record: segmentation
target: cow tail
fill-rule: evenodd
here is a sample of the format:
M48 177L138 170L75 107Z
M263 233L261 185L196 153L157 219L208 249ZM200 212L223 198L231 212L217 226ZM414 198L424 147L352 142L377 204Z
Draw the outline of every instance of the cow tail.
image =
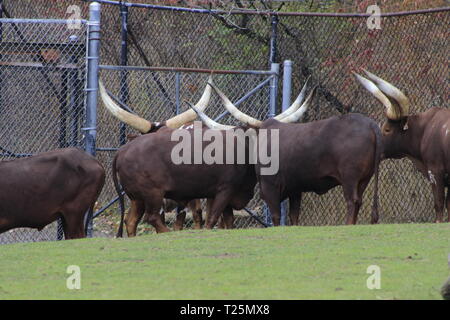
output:
M378 194L379 174L379 165L381 161L382 151L383 146L382 143L381 131L376 123L372 123L372 128L376 137L375 151L374 172L375 179L373 203L372 210L371 223L374 224L378 223L379 217L379 198Z
M116 237L123 237L123 233L124 215L124 199L122 190L118 180L116 166L116 161L117 157L114 157L112 165L112 176L114 184L115 189L118 195L119 204L121 213L121 218L118 231Z

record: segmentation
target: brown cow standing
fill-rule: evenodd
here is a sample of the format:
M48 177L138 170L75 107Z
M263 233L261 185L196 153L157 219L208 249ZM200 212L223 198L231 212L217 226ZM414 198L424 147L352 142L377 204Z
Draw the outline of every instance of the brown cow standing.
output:
M239 111L219 89L213 86L230 113L239 120L269 131L278 131L279 137L279 171L273 175L264 175L260 173L263 166L257 163L256 170L261 191L261 197L267 204L271 212L274 226L278 226L280 222L281 211L280 202L289 197L290 205L289 216L292 224L297 225L300 212L301 196L302 192L314 192L318 194L323 194L338 185L342 185L347 206L347 224L356 224L358 213L362 203L362 196L373 174L375 173L375 191L371 223L378 223L378 168L381 157L382 149L381 133L377 124L371 119L359 114L349 114L306 123L282 123L289 122L286 118L281 122L274 118L262 122ZM306 100L309 101L314 97L314 88ZM270 139L268 149L271 150Z
M84 220L85 213L89 210L93 210L93 206L101 191L105 180L105 172L103 167L95 158L76 148L66 148L43 153L31 157L8 161L0 161L0 233L15 228L26 227L40 230L60 217L66 239L80 238L85 237Z
M111 98L101 82L99 82L99 91L104 104L111 113L119 119L142 133L143 135L136 137L126 145L121 147L116 155L113 165L113 176L115 180L116 189L119 194L119 201L123 212L123 198L115 172L116 168L116 162L120 162L128 148L133 149L136 144L143 144L136 141L155 141L160 133L170 139L170 130L176 130L190 122L196 119L197 115L193 110L189 110L170 119L163 122L151 122L136 115L126 111L119 107ZM161 207L160 198L158 196L158 204L152 204L150 211L146 211L145 205L140 201L127 193L132 202L129 210L125 218L123 213L120 226L117 235L122 236L123 221L125 222L128 236L135 236L137 226L143 215L144 211L147 212L146 221L153 225L157 232L164 232L169 231L160 215L153 214ZM146 150L134 151L133 155L126 160L123 168L137 169L132 178L128 182L129 186L135 183L138 185L137 179L144 180L141 176L145 170L149 165L149 157L155 153L160 151L160 147L166 148L166 139L161 146L156 143L153 150L150 149ZM208 103L211 93L211 87L207 86L202 96L197 105L200 110L204 109ZM227 208L223 214L223 219L225 227L232 228L234 219L231 207ZM192 199L185 199L178 201L178 205L184 207L189 201L199 198L195 197ZM177 223L177 227L184 222L181 216ZM201 216L196 215L201 224ZM186 184L182 179L179 184ZM198 177L194 177L190 180L197 180ZM122 178L120 183L123 185Z
M233 209L240 210L251 200L256 180L253 166L245 164L174 164L171 158L171 151L179 142L171 140L171 133L178 129L163 128L152 134L141 136L120 148L113 162L113 177L117 186L118 184L117 176L120 176L120 183L128 197L135 202L134 211L128 214L127 228L134 228L145 211L148 215L148 220L155 228L157 232L165 232L169 231L162 220L159 211L165 197L186 205L191 199L208 198L213 198L210 218L207 222L207 227L212 228L221 214L231 219ZM202 151L207 144L203 142ZM201 128L202 132L210 129ZM135 155L146 155L137 157ZM194 137L194 133L189 136Z
M371 178L375 174L375 192L371 223L378 223L377 201L378 169L382 153L381 135L378 127L374 121L360 114L347 114L322 120L299 124L283 124L273 120L265 121L260 128L269 130L278 129L280 137L280 168L278 174L273 176L258 175L261 191L261 196L267 203L271 211L274 225L280 225L280 202L289 197L289 215L292 225L298 225L298 218L300 214L301 197L303 192L314 192L320 195L339 185L342 187L347 206L347 215L346 224L356 224L359 211L362 204L363 194ZM286 143L291 138L291 143Z
M179 142L172 140L172 135L178 132L180 126L188 121L194 121L197 115L193 110L189 110L182 114L177 116L177 121L170 119L161 123L152 123L122 109L114 103L100 82L100 93L106 107L117 117L143 133L152 132L138 137L119 149L113 162L113 179L122 203L123 198L119 189L119 180L125 192L134 203L127 215L126 224L128 234L135 232L136 227L144 212L148 214L148 220L155 228L157 232L165 232L169 231L159 213L164 198L172 199L184 205L193 199L206 198L212 198L211 212L207 222L207 228L214 227L221 213L226 226L232 225L233 209L240 210L248 203L253 196L256 179L254 165L247 162L239 163L235 160L232 164L226 162L209 164L194 164L191 158L191 164L174 164L171 156L173 149ZM195 150L194 131L203 136L209 129L202 127L197 129L190 127L183 129L189 132L191 150ZM199 112L206 107L212 87L208 86L196 107ZM220 143L225 147L225 130L236 130L241 128L224 127L227 129L222 131ZM301 102L299 98L288 110L292 113L300 107ZM223 160L227 159L227 152L232 152L236 159L237 152L224 147ZM122 236L124 213L122 209L122 217L117 236ZM202 153L208 144L203 139L200 146ZM249 158L249 150L245 149L245 157ZM285 112L278 117L285 117ZM190 156L195 157L195 152Z
M163 204L161 210L161 215L164 222L165 222L165 214L172 211L176 209L180 210L176 216L176 220L173 226L174 231L179 231L183 229L185 221L186 215L186 211L184 207L180 204L172 200L168 199L164 199ZM193 218L194 224L194 229L202 229L203 225L203 218L202 214L203 212L200 199L195 199L188 202L186 206L191 212ZM127 134L127 140L131 142L133 140L140 135L137 134ZM129 210L134 213L136 209L136 203L133 201L131 201L130 207L133 207ZM207 199L207 213L209 212L211 205L212 199ZM127 214L125 217L125 224L129 223L129 219L133 219L131 215ZM136 230L130 230L127 236L135 236ZM148 215L144 215L142 220L147 223L149 223ZM222 219L219 223L219 227L225 228L225 226ZM182 127L193 124L192 123L188 123L182 126ZM232 228L234 225L228 225L227 228Z
M196 119L195 111L189 110L163 122L151 122L136 115L124 110L111 99L111 98L100 80L99 85L100 95L105 106L116 118L137 130L143 135L147 135L155 133L162 129L172 128L174 129L178 128ZM121 237L123 232L122 229L123 222L125 222L128 237L136 236L137 226L143 217L142 212L143 208L142 204L130 198L131 201L130 208L125 216L122 214L121 222L117 236ZM197 104L202 111L210 100L211 90L208 86ZM119 202L122 213L124 210L123 198L119 185L118 180L116 183L116 190L119 195ZM181 230L181 227L184 223L185 214L181 214L177 219L175 228ZM158 230L168 231L163 217L160 217L161 223ZM143 136L137 135L128 135L128 140L132 142L135 139ZM144 221L153 225L149 215L144 215ZM196 210L193 213L196 220L201 219ZM178 203L179 207L185 205ZM193 202L188 205L193 205ZM163 203L160 204L162 208ZM191 201L197 201L195 199Z
M387 121L382 125L382 133L384 148L384 157L399 159L405 157L411 160L419 171L427 178L431 185L433 193L436 215L436 222L443 222L444 202L446 203L449 222L450 220L450 181L449 177L450 169L450 110L434 107L424 112L409 116L409 100L398 88L364 69L367 79L355 73L358 81L381 102L386 108ZM445 200L445 187L448 187L447 196Z

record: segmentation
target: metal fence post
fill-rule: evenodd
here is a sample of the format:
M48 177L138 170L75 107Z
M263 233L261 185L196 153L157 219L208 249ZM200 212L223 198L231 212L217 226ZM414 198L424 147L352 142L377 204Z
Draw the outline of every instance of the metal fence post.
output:
M292 68L293 62L290 60L285 60L283 64L283 75L282 98L282 112L286 110L290 106L291 102L292 75ZM280 224L283 226L287 225L287 199L281 203L281 219Z
M279 63L271 63L271 70L272 74L269 87L269 108L267 118L272 118L275 116L277 107L278 83L279 69ZM270 211L265 203L264 206L265 223L268 225L273 225Z
M285 60L283 64L283 78L282 99L282 111L284 111L290 106L291 102L291 98L292 78L292 68L293 62L290 60Z
M269 46L270 46L269 57L269 66L270 68L272 63L276 63L277 55L277 46L278 20L278 16L276 15L272 15L271 18L271 34Z
M273 73L269 88L270 92L269 107L268 118L271 118L275 116L277 108L278 86L279 69L280 65L277 63L272 63L271 66L271 72Z
M271 15L271 32L269 44L269 66L272 72L276 72L276 76L272 76L270 83L269 92L270 97L269 102L268 118L274 117L276 113L277 97L278 80L279 64L276 63L277 55L277 37L278 15ZM264 202L263 212L264 210L265 222L266 224L271 226L273 225L270 211Z
M126 66L128 63L128 7L121 3L120 7L121 25L121 66ZM127 70L122 70L120 74L120 101L125 104L127 104L129 93L127 79ZM122 122L120 125L119 141L120 145L126 144L126 125Z
M88 37L87 64L86 99L86 118L84 132L85 130L85 151L95 157L96 151L97 109L98 76L99 68L100 27L100 4L97 2L93 2L89 6ZM93 226L92 211L90 209L86 216L86 233L88 237L92 237Z

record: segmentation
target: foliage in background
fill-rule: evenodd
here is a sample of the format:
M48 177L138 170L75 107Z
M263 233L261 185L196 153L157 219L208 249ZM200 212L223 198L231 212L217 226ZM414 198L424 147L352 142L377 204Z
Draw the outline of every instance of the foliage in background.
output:
M129 0L126 2L184 7L197 8L221 8L229 10L234 9L257 10L277 10L287 12L365 12L367 6L375 4L379 5L384 12L393 12L443 7L448 5L448 1L444 0L283 0L189 0ZM39 0L42 1L53 1L51 0Z

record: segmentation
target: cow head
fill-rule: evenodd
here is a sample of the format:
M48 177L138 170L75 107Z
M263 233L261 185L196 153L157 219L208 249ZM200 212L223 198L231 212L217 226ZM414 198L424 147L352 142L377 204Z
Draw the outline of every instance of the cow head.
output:
M407 153L405 149L407 145L405 139L407 139L409 135L408 127L409 107L409 99L400 90L388 82L365 70L364 71L367 77L367 78L355 73L357 80L373 95L386 107L386 122L382 125L381 129L383 137L384 151L384 158L403 158Z
M99 81L99 91L103 102L107 109L117 118L143 134L154 132L163 127L166 127L176 129L189 122L194 121L197 117L196 113L192 110L188 110L162 122L151 122L123 109L110 97L101 81ZM209 102L211 94L211 88L208 84L202 96L196 105L197 108L202 111L205 109ZM212 82L211 76L208 82Z

